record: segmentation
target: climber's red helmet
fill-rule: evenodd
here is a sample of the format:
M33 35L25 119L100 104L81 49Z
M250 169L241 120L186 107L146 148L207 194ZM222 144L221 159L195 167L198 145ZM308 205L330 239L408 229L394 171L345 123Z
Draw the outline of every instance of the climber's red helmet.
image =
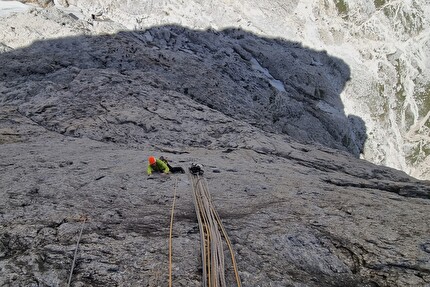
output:
M148 159L150 165L154 165L156 162L156 160L154 156L150 156Z

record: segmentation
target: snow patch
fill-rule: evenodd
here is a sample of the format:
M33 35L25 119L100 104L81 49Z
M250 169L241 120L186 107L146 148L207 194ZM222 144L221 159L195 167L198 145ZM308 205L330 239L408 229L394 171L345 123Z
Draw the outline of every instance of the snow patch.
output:
M271 75L267 69L262 67L258 61L254 58L253 57L250 61L254 69L263 73L267 78L270 84L279 91L281 92L285 92L285 87L281 81L276 79Z

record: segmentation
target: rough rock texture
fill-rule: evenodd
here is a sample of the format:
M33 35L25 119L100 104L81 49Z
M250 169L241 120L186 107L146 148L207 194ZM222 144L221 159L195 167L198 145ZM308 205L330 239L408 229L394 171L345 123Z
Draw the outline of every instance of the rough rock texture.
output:
M166 286L167 276L169 219L175 179L178 183L178 197L174 223L173 268L174 286L202 286L198 227L191 198L191 186L187 175L155 176L148 180L145 174L147 155L167 156L173 164L188 167L193 161L202 163L214 202L233 244L243 286L430 286L430 184L412 178L403 172L356 159L365 138L361 118L347 116L339 96L351 74L348 66L342 60L289 41L264 37L238 29L200 31L172 25L138 31L118 32L122 27L114 22L95 20L88 22L53 8L11 16L0 23L5 33L0 61L0 286L66 286L79 232L84 227L71 286ZM233 275L227 261L228 283L233 286ZM81 220L84 215L89 220L83 225ZM12 32L25 37L13 37Z
M249 123L266 131L287 134L299 141L315 142L350 152L358 157L363 148L366 137L364 123L357 117L346 117L339 95L349 77L349 67L339 59L302 47L299 43L261 38L243 31L231 29L220 32L210 31L194 31L174 26L166 26L139 32L121 32L117 34L93 37L83 36L34 43L30 47L4 54L0 59L4 70L0 76L6 87L13 85L14 92L6 98L6 102L12 101L20 106L20 111L36 121L63 133L81 135L89 132L91 138L103 138L103 126L108 122L127 126L132 130L119 140L124 142L129 137L147 137L146 131L156 127L150 123L152 113L171 118L171 125L161 128L165 134L177 133L179 138L174 140L188 145L196 139L181 130L190 127L186 107L172 113L171 108L155 111L160 102L181 106L181 99L188 98L236 119ZM217 135L205 136L208 145L214 140L221 141L226 145L240 145L227 139L228 131L223 131ZM122 106L123 112L112 118L103 117L113 104ZM161 90L151 104L145 96L153 94L153 89ZM208 127L198 127L193 136L205 135L199 129ZM273 70L268 77L264 72L266 66ZM100 103L96 106L90 104L95 98ZM272 75L284 84L277 85ZM88 130L88 125L101 128ZM175 120L179 122L182 129L175 126ZM179 101L166 101L172 97ZM47 15L34 15L43 18Z
M300 43L307 47L322 51L341 59L350 67L351 78L340 95L343 103L342 112L349 116L360 119L365 123L367 138L363 150L363 158L378 164L386 165L402 170L418 178L429 179L430 172L429 141L430 131L428 121L429 115L430 57L430 26L429 22L430 8L428 0L399 1L391 0L376 0L372 1L354 0L253 1L248 0L230 1L189 1L185 2L177 0L149 1L73 0L63 1L50 1L40 0L41 6L48 2L55 2L58 7L79 7L82 11L82 17L91 21L112 21L120 23L129 29L144 29L172 24L193 29L212 29L219 30L234 27L262 36L279 38ZM279 75L279 70L274 66L265 66L272 73Z
M89 218L85 224L71 286L162 286L167 284L168 225L175 177L179 180L174 227L173 254L174 286L201 286L201 270L198 229L191 197L191 187L187 175L147 178L145 174L147 154L167 155L173 164L188 167L193 161L205 165L205 175L217 209L233 243L243 286L426 286L430 283L429 200L430 189L427 183L417 182L401 172L379 167L336 151L288 142L276 135L266 135L248 126L253 132L249 148L190 148L172 149L163 145L157 149L142 141L137 149L130 144L118 145L53 132L18 112L16 107L1 106L1 187L0 282L2 286L64 286L68 279L79 230L82 226L81 215ZM220 129L242 124L215 112L210 118L195 119L197 127L214 121ZM206 107L196 104L195 114ZM112 125L109 130L114 137L117 129ZM160 124L168 123L170 119L157 119ZM230 269L228 281L234 283Z

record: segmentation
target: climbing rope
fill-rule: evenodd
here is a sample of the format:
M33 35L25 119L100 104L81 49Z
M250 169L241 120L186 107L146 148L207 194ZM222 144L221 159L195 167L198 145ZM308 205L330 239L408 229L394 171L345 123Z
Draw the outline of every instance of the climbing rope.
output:
M175 179L174 190L173 199L171 213L170 227L169 238L169 287L172 287L172 241L173 225L174 211L176 198L177 184L177 178Z
M74 269L76 259L79 246L80 239L81 239L85 223L87 219L87 217L82 215L81 220L83 220L82 223L79 235L78 237L76 246L73 259L71 268L67 285L67 287L69 287L71 283L73 271Z
M200 233L201 252L203 268L203 274L202 278L203 282L203 286L207 286L208 284L207 280L208 278L208 271L206 266L207 264L207 253L208 253L206 241L208 238L206 237L208 233L206 227L206 226L203 222L203 220L201 212L198 204L196 203L198 202L196 190L197 183L201 180L200 179L196 179L192 177L193 196L193 200L196 212L199 227Z
M238 287L241 287L241 283L235 258L234 253L231 242L223 225L219 216L217 212L214 208L212 204L211 203L211 208L214 215L215 215L216 219L225 239L231 255L232 263L234 271L237 284Z
M193 192L193 196L201 237L201 244L203 271L203 287L226 287L225 275L224 256L220 230L228 246L230 252L237 285L239 287L241 287L241 283L236 263L232 246L225 229L222 224L221 220L212 203L212 201L205 179L198 174L191 175L191 178Z

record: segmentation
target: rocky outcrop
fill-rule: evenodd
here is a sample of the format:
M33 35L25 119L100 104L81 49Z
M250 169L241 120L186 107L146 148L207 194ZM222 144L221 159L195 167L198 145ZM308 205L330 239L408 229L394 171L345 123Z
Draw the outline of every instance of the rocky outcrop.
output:
M344 106L342 112L351 117L360 119L365 123L367 136L362 153L363 157L372 162L400 169L418 178L427 179L429 174L428 141L429 132L427 123L429 108L426 100L429 92L429 23L430 8L426 0L404 1L382 1L336 0L272 2L266 1L188 1L186 5L176 0L167 0L160 2L144 1L107 1L69 0L71 1L57 1L57 7L72 6L80 7L87 19L98 21L112 21L120 23L129 29L143 29L174 24L192 29L209 29L222 30L233 27L251 32L264 37L278 38L300 43L312 49L323 51L340 59L349 66L351 80L340 84L346 88L339 93ZM278 68L262 65L273 73ZM278 80L283 81L282 76Z
M85 135L95 139L107 137L103 132L106 124L114 124L128 130L115 141L128 142L140 137L147 139L147 132L153 129L160 129L154 123L154 117L169 118L171 125L162 128L163 140L168 142L171 132L178 134L172 141L188 145L197 140L185 130L192 124L187 106L193 102L197 102L237 120L243 121L269 132L286 134L299 141L316 142L334 148L351 152L358 157L366 137L364 123L358 118L345 116L339 94L349 76L349 68L341 61L324 53L308 50L297 43L259 38L239 30L197 32L178 27L161 27L139 32L122 32L115 35L91 37L81 36L35 43L28 48L17 50L3 55L0 60L4 67L1 79L7 85L14 85L15 92L5 101L17 103L20 111L33 120L58 132L75 135ZM205 135L207 144L224 140L223 145L240 145L224 139L228 131L216 131L202 126L208 133L196 130L195 136ZM122 112L112 115L109 111L115 106L121 107ZM276 85L275 79L285 84ZM98 105L92 105L95 98ZM262 67L270 67L270 72Z
M122 26L110 21L86 21L54 9L46 9L13 16L0 23L5 29L4 50L0 55L0 155L0 286L64 286L69 278L79 233L83 229L72 277L72 286L163 286L167 283L169 218L175 180L178 192L173 233L173 286L201 286L200 237L187 174L146 178L146 162L148 155L167 156L173 164L186 168L193 162L202 163L214 204L232 241L243 286L428 286L430 282L429 202L430 186L400 171L376 165L356 158L365 139L362 119L346 115L340 96L352 72L345 62L326 53L313 50L295 42L264 37L238 29L200 31L172 25L138 31L117 32ZM228 285L235 284L230 264L226 261ZM52 24L39 32L32 23ZM20 35L27 31L27 37L13 38L12 30ZM42 40L60 34L60 39ZM112 34L99 35L100 30ZM28 25L16 25L25 20Z
M366 126L366 137L359 136L358 142L365 140L362 149L354 148L354 152L361 152L362 157L372 162L400 169L417 178L427 179L429 172L427 145L429 132L427 127L428 111L427 101L430 66L428 60L429 42L428 23L429 7L425 0L419 0L410 2L394 1L290 1L286 3L262 1L217 1L188 1L186 5L176 0L168 0L156 3L152 1L92 1L82 0L56 1L25 1L33 4L38 3L43 7L55 5L73 18L82 20L91 26L81 25L80 30L85 33L90 31L113 33L120 26L124 29L145 30L156 26L177 25L191 29L207 30L205 29L224 30L234 27L264 37L286 39L291 42L296 42L315 50L324 51L340 59L349 66L351 80L340 85L345 86L339 95L343 103L342 112L354 123L358 119L362 120L360 126ZM12 34L12 42L31 42L31 35L24 30L25 40ZM38 29L36 35L50 37L44 30L52 25L46 24L43 29ZM349 127L361 135L364 129L355 130L355 124ZM262 65L273 73L276 68ZM10 26L15 26L16 18Z

